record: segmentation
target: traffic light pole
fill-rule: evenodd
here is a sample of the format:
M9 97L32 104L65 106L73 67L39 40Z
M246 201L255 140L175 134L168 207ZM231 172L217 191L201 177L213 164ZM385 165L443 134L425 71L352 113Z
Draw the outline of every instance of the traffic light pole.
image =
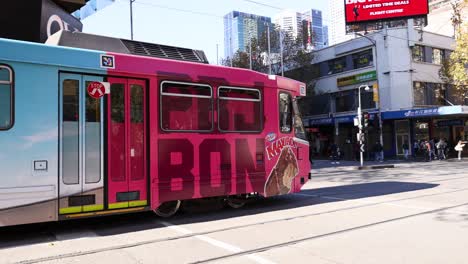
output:
M358 121L359 133L360 151L360 166L363 167L363 155L364 155L363 151L364 147L362 134L363 122L362 117L361 98L361 87L363 86L359 86L358 91L358 113Z
M363 167L364 153L364 145L363 126L364 121L363 119L361 101L361 88L363 88L367 91L370 89L369 86L365 85L360 85L358 88L358 109L357 113L358 117L358 122L359 132L358 136L360 144L360 166Z

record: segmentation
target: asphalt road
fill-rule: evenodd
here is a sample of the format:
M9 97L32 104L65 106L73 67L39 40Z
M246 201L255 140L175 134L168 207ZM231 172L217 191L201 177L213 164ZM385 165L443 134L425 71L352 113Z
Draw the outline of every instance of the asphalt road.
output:
M236 263L462 263L468 263L468 162L435 161L430 163L398 163L394 169L357 171L350 162L333 167L327 162L314 162L313 178L303 189L302 193L267 199L260 199L252 201L242 209L229 209L214 201L187 204L185 211L170 219L161 219L150 213L145 213L4 228L0 228L0 263Z

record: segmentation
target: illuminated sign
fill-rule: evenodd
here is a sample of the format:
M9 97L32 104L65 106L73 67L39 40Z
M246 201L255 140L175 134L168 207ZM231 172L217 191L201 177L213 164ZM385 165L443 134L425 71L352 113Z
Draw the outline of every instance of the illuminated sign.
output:
M387 20L406 17L418 17L427 15L429 11L428 0L409 0L405 1L383 0L345 0L346 24L353 24L363 22L381 20Z
M339 87L351 85L368 81L375 80L377 79L376 72L377 71L372 71L368 72L365 72L360 74L348 76L347 77L337 78L337 86Z

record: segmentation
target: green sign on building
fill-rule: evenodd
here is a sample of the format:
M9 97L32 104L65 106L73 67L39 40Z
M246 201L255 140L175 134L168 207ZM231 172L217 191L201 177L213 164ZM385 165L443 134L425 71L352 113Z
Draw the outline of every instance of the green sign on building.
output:
M355 75L339 78L337 80L337 86L339 87L351 85L368 81L375 80L377 79L376 71L368 71L370 72L366 72Z

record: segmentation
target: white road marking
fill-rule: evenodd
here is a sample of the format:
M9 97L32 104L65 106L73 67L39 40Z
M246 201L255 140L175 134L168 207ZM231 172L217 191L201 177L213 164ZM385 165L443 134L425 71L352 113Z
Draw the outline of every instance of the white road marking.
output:
M212 245L226 250L233 253L238 253L244 251L244 250L236 246L217 240L204 235L197 235L193 237ZM176 231L183 234L193 234L193 232L185 228L180 227L172 224L168 222L161 221L160 223L163 225ZM250 254L243 257L245 257L249 258L249 259L261 264L275 264L275 263L262 257L255 254Z

